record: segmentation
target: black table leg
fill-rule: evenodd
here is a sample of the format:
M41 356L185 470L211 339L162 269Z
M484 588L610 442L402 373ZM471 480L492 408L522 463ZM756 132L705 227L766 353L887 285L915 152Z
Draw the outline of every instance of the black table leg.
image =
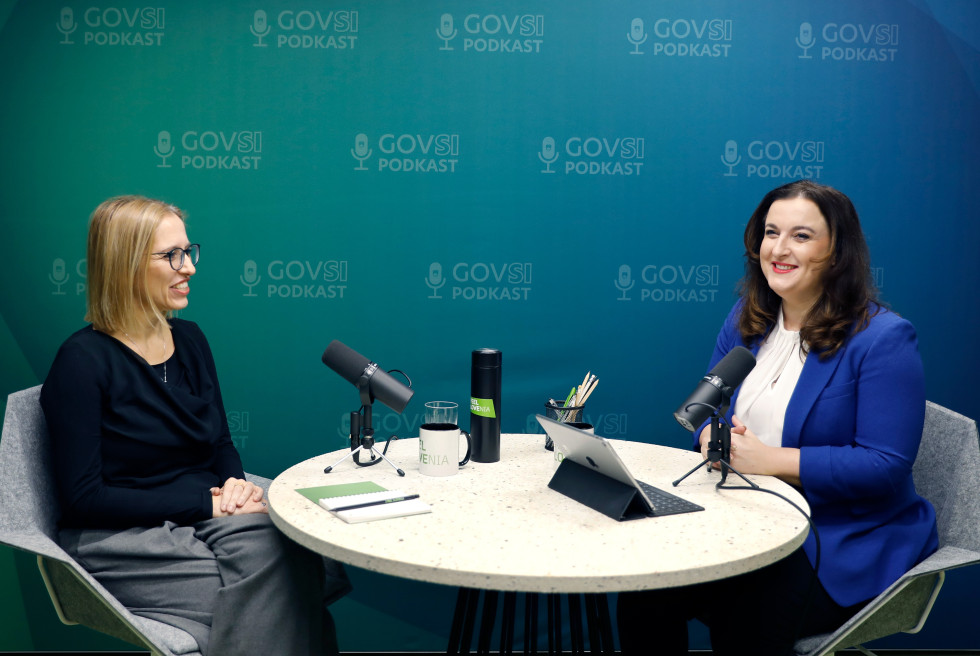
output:
M578 594L568 594L571 647L573 654L580 654L584 653L584 640L582 628L581 600Z
M594 622L598 631L601 644L601 654L614 654L615 650L608 601L606 594L591 594L586 596L593 599L595 611Z
M546 598L548 654L562 654L562 596L567 597L571 649L573 654L585 654L587 643L592 654L615 654L607 596L603 594L546 594ZM477 654L489 654L496 620L499 592L460 588L450 632L450 641L447 654L469 654L474 634L477 634ZM504 592L501 622L499 654L512 654L518 592ZM528 592L525 596L524 655L537 654L539 594ZM479 600L482 591L484 608L479 612ZM582 621L583 609L585 617L584 632ZM479 614L479 628L476 622Z
M549 594L546 598L547 602L548 616L548 654L562 653L561 607L561 595L555 594Z
M496 614L497 601L499 593L493 590L488 590L484 592L484 603L479 634L477 652L479 654L489 654L493 627L495 622Z
M527 593L525 597L524 656L536 656L538 652L537 647L538 616L538 593Z
M499 650L500 654L513 654L514 629L516 610L517 592L505 592L504 595L502 616L501 617L501 634Z
M468 654L475 625L476 611L480 591L461 587L457 596L457 601L450 633L450 641L447 650L447 654Z

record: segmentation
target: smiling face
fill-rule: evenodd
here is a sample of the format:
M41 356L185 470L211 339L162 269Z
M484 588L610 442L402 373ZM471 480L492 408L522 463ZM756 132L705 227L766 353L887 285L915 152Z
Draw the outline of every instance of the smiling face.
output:
M186 234L184 222L175 214L167 214L160 222L154 235L151 259L147 269L147 290L154 304L159 309L164 312L186 308L188 304L188 295L190 291L188 280L197 272L190 258L185 256L183 264L179 270L173 269L166 255L160 255L156 253L165 253L177 248L186 249L190 244ZM179 261L180 255L176 253L174 261Z
M827 265L831 247L831 236L827 222L814 202L804 197L773 201L766 217L763 237L759 252L760 266L769 286L783 301L784 317L793 316L798 319L813 305L820 296L823 289L822 274Z

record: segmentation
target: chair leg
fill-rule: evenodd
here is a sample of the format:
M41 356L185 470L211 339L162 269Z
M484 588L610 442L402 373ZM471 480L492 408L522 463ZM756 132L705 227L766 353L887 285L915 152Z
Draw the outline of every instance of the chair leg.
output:
M37 565L46 589L48 593L57 615L62 624L69 625L76 625L79 623L68 618L64 612L58 596L54 588L45 564L43 557L39 555L37 558Z

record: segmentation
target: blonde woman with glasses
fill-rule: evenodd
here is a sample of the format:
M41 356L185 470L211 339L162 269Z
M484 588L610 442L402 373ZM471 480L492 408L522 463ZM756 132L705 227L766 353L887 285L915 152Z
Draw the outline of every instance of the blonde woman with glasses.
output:
M340 565L318 557L282 536L270 521L262 487L246 480L240 457L231 440L212 352L198 325L171 315L187 307L202 248L187 237L184 212L170 204L137 195L108 199L95 210L90 220L87 253L88 283L86 326L69 337L60 348L41 391L41 401L52 440L52 461L61 509L60 538L62 545L132 612L182 628L195 638L203 654L338 654L335 629L325 605L349 591L349 584Z

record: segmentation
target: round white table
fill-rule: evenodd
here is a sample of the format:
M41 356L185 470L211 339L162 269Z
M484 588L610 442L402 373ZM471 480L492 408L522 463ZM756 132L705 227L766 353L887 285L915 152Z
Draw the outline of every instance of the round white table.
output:
M754 570L785 557L803 543L808 531L807 521L798 510L771 494L715 488L720 476L705 469L694 472L676 488L670 484L700 462L700 454L687 450L615 440L615 448L636 478L705 507L704 511L618 522L548 488L555 467L552 453L543 449L544 435L504 434L499 463L467 463L454 477L434 478L418 474L418 439L393 440L386 455L407 473L401 478L385 461L364 469L348 458L327 475L322 470L344 456L344 450L317 456L292 467L276 477L268 492L271 519L286 535L313 551L359 568L420 581L480 589L545 593L601 593L681 586L724 578ZM296 489L356 481L372 481L386 488L419 494L432 508L432 513L356 524L346 524L298 493ZM805 510L809 508L796 489L769 476L748 476L763 487L784 495ZM729 474L728 485L743 484L737 476Z

